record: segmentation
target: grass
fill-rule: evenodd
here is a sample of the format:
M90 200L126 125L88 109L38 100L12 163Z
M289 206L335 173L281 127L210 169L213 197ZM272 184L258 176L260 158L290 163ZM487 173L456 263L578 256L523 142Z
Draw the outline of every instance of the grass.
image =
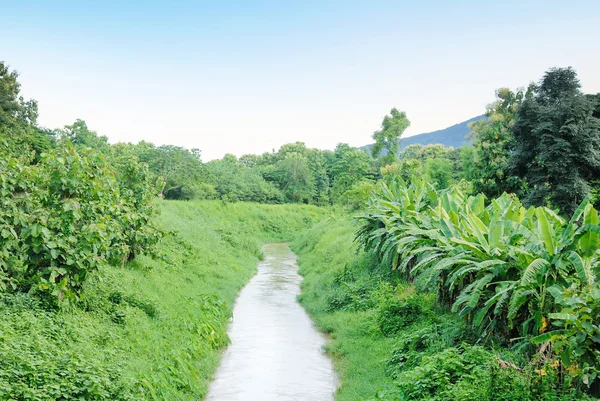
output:
M159 223L166 230L177 232L162 240L160 256L154 259L143 255L123 268L106 267L88 281L81 302L51 310L38 298L25 294L2 294L0 300L0 400L76 400L199 400L206 394L211 377L218 364L221 350L228 342L226 328L237 293L254 273L261 254L261 245L266 242L293 240L296 234L324 217L328 211L311 206L289 205L274 206L244 203L228 204L214 201L192 202L162 201Z
M381 335L376 326L372 308L365 310L343 310L354 301L360 301L358 293L354 300L339 291L339 280L349 268L358 270L369 268L363 254L357 253L355 244L353 244L354 227L349 218L337 218L322 222L304 233L291 245L299 255L300 274L304 276L300 301L320 328L330 336L331 340L327 346L327 351L333 358L341 383L336 395L336 400L343 401L367 400L373 398L377 392L383 392L396 388L385 372L385 365L389 356L389 351L395 340Z

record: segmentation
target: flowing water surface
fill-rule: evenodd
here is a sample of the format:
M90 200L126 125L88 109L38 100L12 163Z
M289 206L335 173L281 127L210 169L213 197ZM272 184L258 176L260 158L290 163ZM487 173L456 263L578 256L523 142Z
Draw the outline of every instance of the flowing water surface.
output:
M296 256L286 244L268 244L263 247L265 258L259 265L257 273L241 292L233 310L233 319L229 328L229 335L232 342L225 352L223 359L209 390L207 401L283 401L287 400L302 401L332 401L336 382L331 360L321 350L326 340L314 327L305 310L297 303L296 298L300 291L301 277L297 272Z

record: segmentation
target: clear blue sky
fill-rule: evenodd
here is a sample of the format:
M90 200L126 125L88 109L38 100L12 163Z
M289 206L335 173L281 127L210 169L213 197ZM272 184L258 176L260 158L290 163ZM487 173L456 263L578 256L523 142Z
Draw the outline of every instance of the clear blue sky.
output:
M0 58L20 73L24 96L40 101L40 124L57 128L80 118L113 142L146 140L200 148L206 161L227 154L261 153L297 139L317 148L332 148L341 141L360 146L370 142L370 136L393 106L406 111L412 124L407 135L440 129L482 113L500 86L517 87L538 79L551 66L573 66L578 72L585 92L600 92L600 1L378 1L164 1L19 1L2 3L0 18Z

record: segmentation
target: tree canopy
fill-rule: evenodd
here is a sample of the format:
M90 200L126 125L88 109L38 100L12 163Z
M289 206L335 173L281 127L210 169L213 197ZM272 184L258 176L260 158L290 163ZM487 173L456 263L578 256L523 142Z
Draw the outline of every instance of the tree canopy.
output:
M511 155L511 148L513 144L512 130L515 123L517 112L526 95L531 93L531 88L527 92L521 89L514 92L507 88L501 88L496 91L496 100L487 106L486 119L476 121L470 124L476 152L474 163L475 168L473 179L474 190L485 194L489 197L495 197L505 192L519 192L519 180L508 172L508 165Z
M513 128L514 144L510 165L513 173L524 180L527 186L526 200L529 204L536 205L550 204L565 213L572 213L581 201L590 194L592 181L600 177L600 119L594 115L597 111L597 103L594 98L583 94L580 89L581 85L574 70L570 68L554 68L547 72L537 85L532 87L532 94L524 99L517 112L517 117Z
M371 150L374 158L381 157L383 166L388 165L396 161L400 145L400 138L404 132L410 125L410 123L405 112L398 111L396 108L392 108L390 115L386 115L383 119L381 126L381 129L373 133L372 138L376 141Z

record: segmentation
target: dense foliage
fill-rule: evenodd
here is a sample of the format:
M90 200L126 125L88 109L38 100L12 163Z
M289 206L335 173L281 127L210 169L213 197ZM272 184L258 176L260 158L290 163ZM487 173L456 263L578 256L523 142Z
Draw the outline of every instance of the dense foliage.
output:
M544 354L526 354L520 344L501 346L480 340L478 331L448 308L437 304L435 294L418 290L414 284L407 283L397 270L391 270L386 263L380 263L372 253L358 250L359 245L353 241L356 225L348 215L322 221L300 236L292 245L300 256L299 262L304 280L301 301L321 328L330 335L331 341L326 350L333 356L340 374L341 385L336 394L336 401L373 400L397 401L402 400L437 400L468 401L476 400L539 401L576 401L593 399L584 394L578 394L576 388L562 385L558 359Z
M544 205L559 209L564 214L572 214L583 199L591 195L594 202L598 201L598 178L600 174L600 139L599 96L582 94L576 72L571 67L550 69L537 84L531 84L527 89L514 92L504 88L497 91L497 100L488 107L487 119L470 124L474 135L476 169L472 178L476 192L482 192L491 197L499 196L502 192L517 193L527 205Z
M572 213L578 205L591 192L591 182L600 176L600 118L593 116L597 109L597 98L584 95L580 89L580 83L574 70L570 68L564 69L551 69L533 89L533 95L526 98L518 109L516 121L513 129L514 143L511 162L515 175L523 178L528 187L527 196L528 203L536 205L550 204L566 213Z
M518 193L521 188L519 179L510 173L509 164L513 142L512 130L515 123L517 112L526 95L523 90L519 90L515 93L507 88L501 88L496 93L497 101L487 106L486 119L479 120L470 124L475 147L474 167L472 179L475 193L483 193L489 197L500 196L503 192Z
M352 188L365 182L374 182L374 171L367 153L344 144L338 145L334 151L324 151L308 148L301 142L296 143L283 145L279 151L260 155L244 155L238 159L233 155L227 155L222 159L209 162L205 164L208 175L207 183L215 188L215 197L230 201L254 201L270 203L306 203L320 205L328 205L332 203L353 203Z
M106 139L89 130L84 122L79 120L74 124L51 133L53 141L39 141L40 137L49 138L37 125L37 108L35 102L26 102L20 97L16 74L0 64L1 93L0 160L0 289L6 291L41 292L52 295L55 299L74 298L81 292L88 276L106 264L123 265L142 252L151 252L162 234L153 224L153 187L146 165L141 164L133 154L111 155Z
M458 187L439 192L426 182L413 182L409 187L400 183L382 184L370 204L368 212L359 218L360 226L357 236L367 250L374 252L383 263L398 271L409 281L414 281L421 290L433 291L441 304L451 305L453 310L479 330L481 336L501 343L513 339L528 339L540 335L534 340L558 338L559 334L543 335L552 326L569 326L569 335L580 336L587 341L561 343L563 368L586 385L591 385L600 372L600 338L596 333L597 327L590 324L579 326L571 324L578 311L572 311L568 318L558 312L575 302L565 300L564 293L582 291L592 299L597 295L600 265L600 228L598 224L598 213L589 202L583 202L567 221L545 207L524 208L517 198L504 194L485 205L484 195L466 196Z
M0 286L5 289L28 291L36 289L48 290L60 299L79 293L88 275L105 263L123 264L140 252L150 250L160 237L152 222L151 193L149 184L145 179L143 166L132 164L122 167L129 168L116 178L101 155L91 152L78 153L71 146L51 153L42 154L39 164L25 165L15 158L0 160L1 187L0 208L0 269L2 276Z

